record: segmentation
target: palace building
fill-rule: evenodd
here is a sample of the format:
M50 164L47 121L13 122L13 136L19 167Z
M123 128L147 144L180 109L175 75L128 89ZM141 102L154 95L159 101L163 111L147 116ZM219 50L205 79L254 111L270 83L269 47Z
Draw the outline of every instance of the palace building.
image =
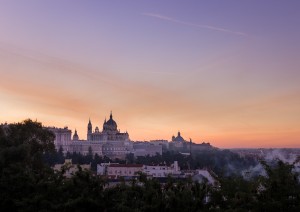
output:
M191 139L187 141L182 137L179 131L176 137L172 135L171 143L167 140L136 141L134 142L130 140L128 132L120 132L116 121L114 121L112 113L110 113L109 120L104 119L102 130L101 132L97 126L93 130L93 126L90 118L87 125L87 140L80 139L76 130L76 128L72 137L72 131L67 127L62 128L52 127L43 127L53 132L55 136L54 143L56 149L61 151L65 154L68 152L72 153L76 152L85 155L89 153L96 154L100 156L106 156L110 158L114 158L125 159L127 154L131 154L136 157L143 156L154 156L158 154L162 155L163 150L172 150L179 151L182 153L190 154L195 151L213 148L209 143L201 142L203 143L193 143ZM4 133L9 131L10 124L4 123L6 124L0 124L0 128L2 128Z
M56 136L54 143L57 149L62 148L64 153L71 152L79 152L83 154L88 154L91 150L93 154L97 154L100 156L107 156L111 158L118 158L122 159L125 158L126 154L133 152L133 142L130 141L128 132L121 133L117 128L117 123L113 120L113 116L111 112L109 120L105 120L103 124L103 129L101 132L97 126L93 132L92 124L90 118L87 127L87 140L80 140L76 129L75 131L72 139L71 140L72 135L71 131L67 127L63 128L55 128L53 127L47 128L52 131Z

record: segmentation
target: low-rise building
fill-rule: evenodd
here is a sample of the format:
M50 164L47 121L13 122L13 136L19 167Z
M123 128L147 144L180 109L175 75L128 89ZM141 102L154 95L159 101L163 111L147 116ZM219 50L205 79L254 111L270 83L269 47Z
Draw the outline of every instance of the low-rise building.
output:
M72 177L79 169L79 167L83 170L91 170L91 165L89 164L78 165L76 164L72 164L72 160L70 159L66 159L64 163L65 164L57 164L52 168L56 171L60 171L64 170L65 171L64 176L68 178Z
M162 165L152 166L144 165L143 168L143 172L148 176L156 178L172 176L176 175L180 175L180 168L177 161L176 161L170 166L160 166Z
M130 177L128 178L137 177L139 172L140 173L144 173L149 177L160 178L164 178L170 176L177 176L181 174L180 169L176 160L171 166L165 166L167 165L161 166L162 165L153 166L138 164L124 164L106 163L102 163L98 165L97 166L97 174L100 175L106 175L110 178L112 179L116 179L120 177Z
M118 163L112 163L108 162L110 163L105 163L97 164L97 175L107 175L107 167L113 164L120 164Z
M141 164L111 164L107 166L107 176L112 179L116 179L120 177L137 177L139 172L142 172L143 170L143 165Z

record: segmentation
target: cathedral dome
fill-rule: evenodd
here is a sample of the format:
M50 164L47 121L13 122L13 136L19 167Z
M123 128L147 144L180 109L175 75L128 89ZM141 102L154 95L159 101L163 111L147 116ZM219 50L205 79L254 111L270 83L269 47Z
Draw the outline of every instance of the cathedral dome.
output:
M117 130L117 123L113 120L112 116L112 112L110 115L110 119L109 120L104 122L103 127L104 130L108 129L113 130Z
M116 122L111 118L104 124L111 126L117 126Z
M172 137L172 141L182 142L186 142L185 141L184 139L181 135L179 131L177 137L172 136L174 137Z

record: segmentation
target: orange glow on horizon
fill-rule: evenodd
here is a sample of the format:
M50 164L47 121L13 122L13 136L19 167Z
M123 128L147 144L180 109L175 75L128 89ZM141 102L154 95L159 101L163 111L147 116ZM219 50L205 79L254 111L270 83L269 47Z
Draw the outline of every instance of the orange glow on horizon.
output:
M281 3L270 10L267 4L261 7L261 2L252 4L259 8L253 17L244 3L233 7L225 5L217 10L212 10L210 3L197 3L183 5L190 10L175 10L160 3L150 6L154 11L142 11L150 9L148 3L137 3L134 7L122 2L122 10L117 10L113 2L100 3L85 1L79 4L73 4L50 1L52 6L48 8L42 3L15 3L9 1L0 8L0 27L3 32L0 36L0 122L19 122L28 118L42 122L46 126L69 127L73 132L76 128L81 139L86 139L87 122L90 116L94 129L97 125L101 130L104 119L109 117L109 111L113 111L114 118L122 132L127 131L132 140L146 140L163 139L168 140L180 130L186 141L190 138L196 143L209 142L214 146L222 148L255 147L300 147L300 92L299 27L292 25L300 13L290 14L293 3ZM54 17L50 8L58 8ZM280 12L287 14L280 16L276 12L280 7ZM200 24L206 20L211 20L209 24ZM178 8L182 7L181 3L174 3ZM230 18L219 16L228 13Z

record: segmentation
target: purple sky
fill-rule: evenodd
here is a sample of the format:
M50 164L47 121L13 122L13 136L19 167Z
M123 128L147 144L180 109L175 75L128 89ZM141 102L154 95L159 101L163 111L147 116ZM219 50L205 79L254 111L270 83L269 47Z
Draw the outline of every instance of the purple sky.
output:
M210 141L214 146L225 147L300 147L300 23L300 1L237 1L170 1L92 1L60 0L28 1L1 0L0 5L0 99L0 121L16 122L28 118L37 119L47 125L68 126L73 130L77 128L80 138L86 138L86 126L89 116L100 129L104 119L112 109L121 131L128 130L132 140L168 139L179 130L187 140L190 136L195 142Z

